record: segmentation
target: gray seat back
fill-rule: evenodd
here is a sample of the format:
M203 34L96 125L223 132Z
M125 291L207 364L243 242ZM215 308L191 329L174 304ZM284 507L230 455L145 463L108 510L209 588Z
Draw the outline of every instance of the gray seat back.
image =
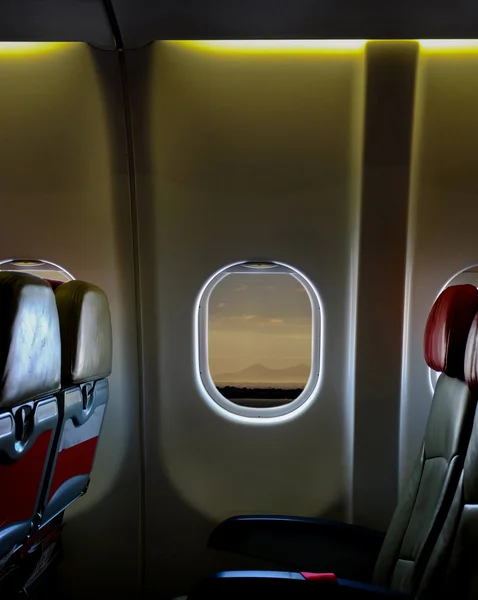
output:
M105 292L94 285L83 281L75 280L56 286L55 295L59 317L62 347L61 368L61 391L59 401L61 428L55 449L51 474L42 499L42 526L53 519L86 491L93 466L109 395L108 380L112 366L112 332L109 305Z
M58 407L55 395L60 388L61 348L58 314L52 289L43 279L30 274L10 272L0 272L0 572L16 548L24 542L30 531L38 510L40 494L46 475L48 463L58 424Z
M400 500L391 522L375 567L374 584L412 593L416 590L450 507L461 473L472 427L476 406L477 394L471 391L464 380L464 360L468 334L478 307L478 290L469 284L446 288L433 305L425 328L424 343L425 360L430 367L441 373L436 385L423 442L407 487Z
M417 600L428 600L442 598L455 598L461 600L476 600L478 596L478 412L475 417L463 469L451 507L424 574L417 596ZM478 392L478 317L477 315L470 330L465 359L465 375L471 391Z

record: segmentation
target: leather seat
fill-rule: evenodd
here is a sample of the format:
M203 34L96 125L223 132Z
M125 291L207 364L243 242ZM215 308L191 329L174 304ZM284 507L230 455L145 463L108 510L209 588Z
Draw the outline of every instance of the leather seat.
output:
M375 532L358 527L324 520L289 517L247 516L234 517L221 523L211 535L208 546L217 550L224 550L267 559L299 571L316 572L330 572L347 579L361 579L383 589L391 589L407 593L416 592L449 510L460 479L473 423L478 395L478 385L472 385L471 391L465 380L464 366L468 335L478 307L478 290L470 284L446 288L434 303L427 321L424 338L425 361L433 369L442 372L437 382L423 442L407 487L399 502L385 537ZM478 482L475 489L478 498Z
M53 291L47 282L36 276L24 273L0 272L0 519L0 572L7 563L10 556L20 547L30 532L39 508L40 495L46 474L48 462L58 423L58 407L55 395L60 390L61 360L61 347L58 315Z
M425 359L429 367L442 373L437 382L422 448L406 489L391 522L377 561L373 578L375 584L411 592L416 588L445 519L461 472L470 436L478 395L470 390L465 380L464 365L465 350L476 300L476 287L469 285L448 287L439 297L432 308L426 326L424 340Z
M85 492L90 478L109 394L107 377L111 374L112 360L112 336L110 312L107 297L101 289L87 282L75 280L56 286L55 295L59 317L62 347L61 364L61 390L59 401L61 428L52 466L51 476L45 491L41 525L45 525Z
M426 570L417 596L419 600L445 598L464 600L475 600L478 596L478 412L475 417L469 445L466 455L464 466L450 510ZM465 359L465 374L468 385L474 392L478 394L478 315L474 321L470 332Z

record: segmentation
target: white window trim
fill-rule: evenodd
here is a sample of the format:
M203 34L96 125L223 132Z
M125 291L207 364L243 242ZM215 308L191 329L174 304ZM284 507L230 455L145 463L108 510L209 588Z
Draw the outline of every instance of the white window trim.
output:
M317 396L320 386L322 370L323 313L319 296L315 288L305 276L294 268L279 262L251 263L244 261L224 268L212 276L203 288L198 298L196 314L196 357L197 381L206 397L213 401L215 405L221 408L223 414L232 415L243 419L260 421L264 422L281 417L294 415L302 408L314 401ZM257 408L240 406L224 397L217 389L211 376L209 368L208 343L208 325L209 299L214 288L228 274L290 274L303 285L309 297L311 304L312 326L312 339L311 370L308 381L301 394L294 400L284 405L276 407ZM247 264L262 264L262 268L252 268Z
M45 264L45 270L55 270L53 269L48 269L48 266L55 267L58 271L63 273L71 279L69 280L75 280L75 277L68 271L63 267L51 261L42 259L12 258L0 260L0 271L3 264L11 263L15 266L17 266L13 263L20 262L27 262L38 263L38 265ZM23 272L32 274L32 271L27 268L20 267L18 268L12 269L12 271Z
M428 366L429 374L429 382L432 393L432 397L433 396L437 382L439 378L442 373L434 370L429 367Z

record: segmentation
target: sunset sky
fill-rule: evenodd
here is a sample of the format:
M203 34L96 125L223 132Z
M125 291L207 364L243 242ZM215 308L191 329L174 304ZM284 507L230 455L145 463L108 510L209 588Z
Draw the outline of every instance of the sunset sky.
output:
M215 286L209 299L209 365L212 376L223 373L236 372L256 363L260 363L267 367L277 369L303 364L311 365L311 303L305 288L290 274L229 274Z

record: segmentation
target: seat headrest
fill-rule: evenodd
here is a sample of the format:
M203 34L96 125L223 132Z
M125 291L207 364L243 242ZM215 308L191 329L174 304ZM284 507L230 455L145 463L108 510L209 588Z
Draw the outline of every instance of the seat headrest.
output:
M112 366L112 330L108 299L103 291L94 285L83 281L75 280L64 283L56 288L55 295L59 315L62 346L62 365L61 369L62 385L72 385L101 379L110 375Z
M476 287L468 284L447 287L438 297L431 310L426 324L424 338L424 349L425 359L429 367L437 371L445 373L449 376L464 380L464 371L465 351L469 332L474 318L478 310L478 291Z
M7 408L55 393L60 389L61 361L61 345L58 314L53 291L49 284L41 278L30 274L4 271L0 275L0 408Z

